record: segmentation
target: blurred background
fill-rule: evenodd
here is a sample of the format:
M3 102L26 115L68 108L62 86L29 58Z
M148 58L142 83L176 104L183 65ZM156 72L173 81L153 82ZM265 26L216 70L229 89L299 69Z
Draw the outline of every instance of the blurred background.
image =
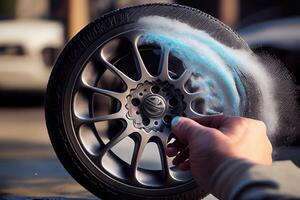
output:
M296 84L300 84L300 40L300 1L290 0L185 0L166 0L162 1L148 0L0 0L0 7L0 197L5 199L29 197L53 197L95 199L95 197L80 186L67 174L56 157L49 140L44 121L43 104L46 87L53 63L66 42L90 21L111 10L131 5L160 2L167 3L176 3L190 6L201 10L219 19L241 34L255 52L268 52L277 57L294 77Z

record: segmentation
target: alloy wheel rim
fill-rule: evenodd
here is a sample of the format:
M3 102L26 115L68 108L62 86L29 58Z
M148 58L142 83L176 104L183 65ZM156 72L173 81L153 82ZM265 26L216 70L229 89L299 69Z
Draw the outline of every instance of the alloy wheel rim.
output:
M158 67L158 74L154 76L149 73L138 48L138 42L144 31L135 29L118 35L117 37L125 38L130 44L139 78L135 80L124 73L111 63L105 53L104 48L100 47L99 51L102 64L122 81L126 89L121 92L114 91L97 87L89 84L80 75L77 81L76 87L74 91L84 91L101 94L117 100L119 104L117 111L111 114L96 116L81 116L76 109L81 106L73 100L73 110L72 114L74 129L79 132L82 126L104 121L121 120L123 126L122 130L107 142L98 141L101 147L91 153L96 155L99 159L96 159L96 165L111 177L116 179L128 185L149 188L168 188L174 186L182 185L192 180L190 172L182 172L172 164L172 159L166 156L165 151L168 143L175 138L170 129L170 122L173 117L179 115L196 118L208 115L206 114L197 113L192 107L192 103L200 94L196 92L192 93L187 90L185 86L193 73L186 69L175 79L170 76L169 65L170 49L161 46L160 55L160 61ZM131 161L132 162L128 163L121 161L120 164L124 169L119 175L110 169L115 167L104 164L111 159L122 160L113 155L111 149L126 137L130 137L135 143ZM138 167L141 159L144 149L149 142L154 142L158 146L161 162L161 170L149 170ZM159 104L159 102L164 102L163 112L158 105L153 107L159 111L150 111L150 104ZM150 123L143 123L144 117L150 119ZM154 92L152 88L158 87L162 91ZM81 145L88 149L90 144L84 144L84 141ZM139 103L137 107L133 101L138 98ZM176 107L169 102L175 99ZM137 111L141 117L137 120ZM137 98L141 91L145 92ZM151 101L151 96L155 99ZM118 165L116 170L118 172ZM176 112L170 112L176 110Z

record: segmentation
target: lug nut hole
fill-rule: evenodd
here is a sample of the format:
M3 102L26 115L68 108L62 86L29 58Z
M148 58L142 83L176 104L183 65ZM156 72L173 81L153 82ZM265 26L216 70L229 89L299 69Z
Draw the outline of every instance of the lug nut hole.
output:
M172 117L168 115L164 116L164 121L166 124L170 124L172 119Z
M140 104L140 100L136 98L132 99L131 103L135 106L139 106Z
M150 122L150 119L148 118L143 118L142 123L146 126L148 126Z
M152 92L156 94L160 91L160 90L159 86L153 86L151 89Z
M158 122L156 121L153 123L156 125L158 125Z
M171 98L169 101L170 106L175 107L178 105L178 100L175 98Z

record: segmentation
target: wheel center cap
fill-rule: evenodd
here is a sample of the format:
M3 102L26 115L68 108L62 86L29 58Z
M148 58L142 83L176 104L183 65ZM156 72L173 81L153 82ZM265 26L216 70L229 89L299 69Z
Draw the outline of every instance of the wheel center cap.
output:
M166 104L164 98L158 95L157 95L152 94L147 96L143 99L142 106L142 110L144 114L148 117L152 118L156 118L161 117L164 113L166 109Z

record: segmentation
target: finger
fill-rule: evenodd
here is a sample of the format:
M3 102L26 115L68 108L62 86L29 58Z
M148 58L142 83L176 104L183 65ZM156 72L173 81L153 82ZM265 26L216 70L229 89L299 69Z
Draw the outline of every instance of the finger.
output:
M173 157L177 155L178 153L178 149L175 147L167 147L166 152L167 156L169 157Z
M174 142L170 143L167 145L167 149L166 152L167 156L172 157L176 156L177 155L179 151L183 150L186 146L187 145L182 144L177 138Z
M186 160L189 156L189 150L190 149L186 148L178 154L176 156L173 160L173 164L176 165L178 165Z
M232 116L222 115L217 115L213 116L205 116L197 118L193 118L193 120L199 123L204 126L212 128L214 128L218 129L226 119L231 117Z
M186 145L182 143L177 139L173 142L168 144L167 147L173 147L178 149L179 151L185 148L186 146Z
M191 161L187 160L182 163L180 163L178 167L183 171L191 170L190 169L190 162Z
M195 138L191 137L197 135L197 137L200 137L204 135L207 135L208 132L211 132L211 128L205 127L191 119L183 117L174 117L171 124L172 125L172 129L173 133L177 136L177 138L181 143L186 145L190 143L188 142L191 140Z
M211 128L215 128L219 130L226 135L230 137L232 137L232 136L236 137L238 136L237 134L243 135L243 131L240 130L244 130L245 125L247 124L246 121L252 121L252 119L247 119L242 117L236 116L219 115L217 116L207 116L195 119L194 120L199 123L203 125L203 126L207 126Z

